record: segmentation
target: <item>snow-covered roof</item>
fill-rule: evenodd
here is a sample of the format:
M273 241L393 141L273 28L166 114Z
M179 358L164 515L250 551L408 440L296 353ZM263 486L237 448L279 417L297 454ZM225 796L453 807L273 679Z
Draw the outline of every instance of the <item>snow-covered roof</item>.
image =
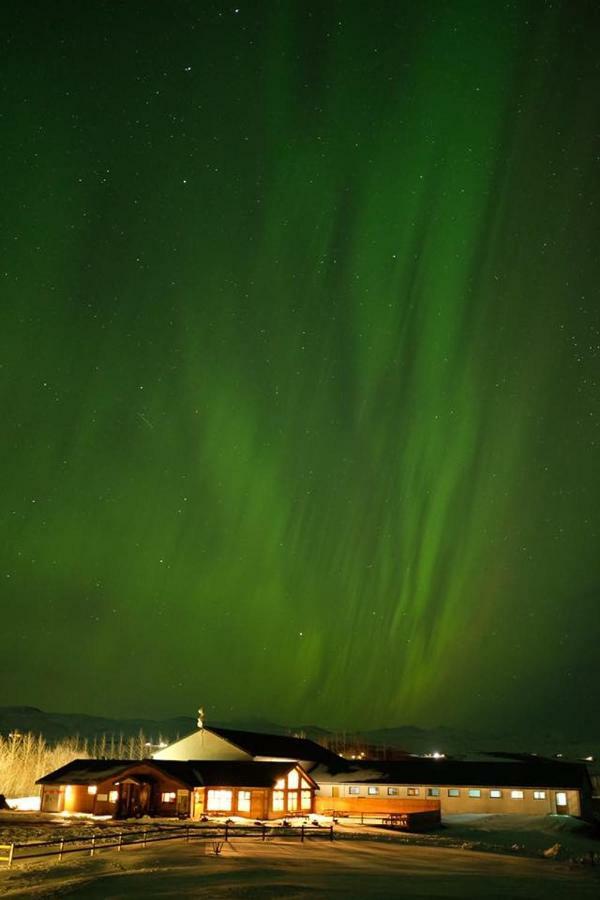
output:
M473 761L412 757L406 760L392 761L346 761L341 759L335 764L320 764L310 771L312 776L318 783L343 783L354 784L367 783L445 786L474 786L571 789L590 790L589 777L585 766L577 763L568 763L542 759L517 761Z

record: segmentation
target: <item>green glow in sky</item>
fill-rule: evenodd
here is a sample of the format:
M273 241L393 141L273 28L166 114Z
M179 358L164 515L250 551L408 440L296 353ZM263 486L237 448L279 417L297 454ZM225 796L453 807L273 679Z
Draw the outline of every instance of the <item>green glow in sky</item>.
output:
M600 13L595 4L522 2L259 2L232 8L204 2L59 2L5 10L0 375L2 406L0 560L2 620L0 703L122 715L192 714L201 702L211 717L261 716L274 721L342 727L418 724L542 729L599 715L597 640L600 632L600 346L599 179Z

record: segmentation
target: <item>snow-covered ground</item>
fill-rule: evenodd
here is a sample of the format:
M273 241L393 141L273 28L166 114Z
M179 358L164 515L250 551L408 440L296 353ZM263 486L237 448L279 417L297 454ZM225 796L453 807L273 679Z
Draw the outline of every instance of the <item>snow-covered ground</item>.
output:
M552 861L500 856L459 849L415 846L379 841L300 842L294 841L263 842L252 840L241 840L225 846L219 856L215 855L210 842L164 844L145 849L133 848L120 854L111 851L99 856L17 868L0 875L0 890L6 898L68 896L90 900L111 900L166 897L235 898L262 900L273 898L324 900L334 897L357 898L398 898L421 900L428 898L449 898L498 900L505 898L536 900L597 900L600 890L600 879L593 870Z
M10 897L37 897L68 896L109 900L128 897L279 898L309 897L314 900L338 896L349 898L484 898L492 900L499 897L568 900L600 897L600 866L586 865L592 853L600 854L599 836L579 821L565 817L457 816L447 819L444 829L425 835L411 835L379 829L337 824L335 841L270 838L265 842L251 838L233 839L215 856L212 839L166 842L147 847L129 847L120 853L110 849L93 857L75 855L62 860L17 862L11 871L0 870L0 895ZM55 836L71 836L125 827L140 828L140 821L120 824L20 813L0 814L0 840L38 840ZM545 859L542 852L560 843L558 858Z

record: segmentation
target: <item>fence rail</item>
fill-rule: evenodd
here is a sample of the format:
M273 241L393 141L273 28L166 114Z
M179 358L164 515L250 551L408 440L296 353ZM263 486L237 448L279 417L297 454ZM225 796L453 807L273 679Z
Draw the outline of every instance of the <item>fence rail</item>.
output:
M239 825L226 823L222 825L187 826L145 829L138 831L99 832L86 836L22 843L0 844L0 865L5 863L8 869L16 862L47 857L57 857L60 862L66 854L87 853L90 857L102 850L116 849L119 853L125 848L138 845L147 846L154 843L176 840L212 839L227 842L232 838L260 838L263 842L269 837L289 837L298 838L302 843L307 837L334 840L334 827L307 826L303 824L299 826Z

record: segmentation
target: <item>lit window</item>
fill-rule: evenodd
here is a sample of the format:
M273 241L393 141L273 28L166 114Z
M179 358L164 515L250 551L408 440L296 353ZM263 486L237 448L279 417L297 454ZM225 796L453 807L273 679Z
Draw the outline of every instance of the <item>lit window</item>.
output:
M438 788L429 788L428 791L428 796L431 797L439 797L440 795L440 789Z
M171 803L175 802L176 798L176 792L163 792L161 796L162 803Z
M407 791L407 796L411 797L418 796L419 796L420 792L419 788L408 788Z
M298 771L294 769L288 775L288 788L293 789L297 789L299 786L299 775Z
M90 795L96 795L97 791L97 786L95 785L89 785L87 789L87 793Z
M378 795L379 793L379 788L374 786L369 786L368 789L368 795Z
M514 799L523 799L525 793L521 790L512 790L511 793L511 798Z
M498 789L491 789L490 792L490 798L497 799L501 798L502 796L502 791Z
M116 803L118 800L118 792L117 790L113 790L109 792L108 798L110 803Z
M310 790L301 790L301 806L302 810L306 810L310 811L312 806L312 798Z
M278 779L275 784L275 789L280 790L285 788L285 779L281 778L283 779Z
M469 798L480 798L481 796L481 790L479 789L469 789L468 794Z
M448 790L448 796L451 797L456 797L460 796L460 789L452 788Z
M311 785L309 781L304 778L302 778L302 788L305 789L311 789Z
M287 805L288 807L288 811L293 812L298 809L298 791L288 791L288 801Z
M353 795L359 795L360 793L360 787L356 786L352 786L348 787L348 794Z
M397 796L400 790L396 787L388 787L387 792L389 796Z
M251 807L251 791L240 790L238 793L238 797L237 801L238 811L243 812L249 812Z
M212 811L230 811L232 807L232 790L208 790L207 795L207 800L206 809Z
M280 812L284 810L284 790L273 790L273 811L280 811Z
M535 800L545 800L546 798L546 793L547 792L538 790L533 792L533 796Z

